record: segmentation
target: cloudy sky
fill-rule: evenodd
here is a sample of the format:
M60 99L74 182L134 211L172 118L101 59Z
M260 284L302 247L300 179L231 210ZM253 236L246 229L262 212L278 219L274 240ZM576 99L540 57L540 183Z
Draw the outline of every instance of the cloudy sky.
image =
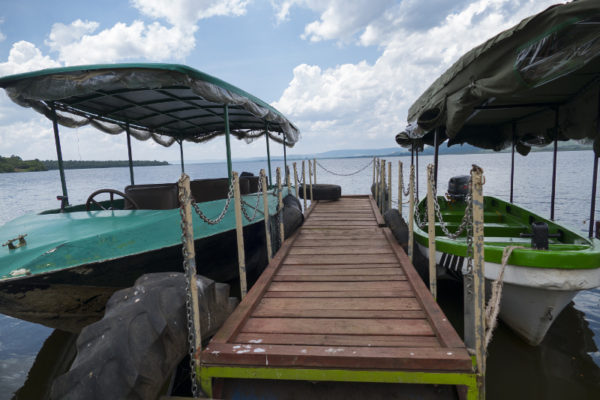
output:
M290 153L302 154L341 149L394 147L394 135L404 126L408 107L432 81L466 51L524 18L543 10L559 0L128 0L0 0L0 76L53 67L101 63L136 62L168 62L185 64L234 84L273 105L287 116L301 129L302 138ZM0 156L15 154L24 158L56 159L51 123L35 112L18 107L0 90ZM63 157L67 159L127 159L125 135L110 136L90 128L62 129ZM216 139L204 145L184 144L186 160L212 160L225 157L223 139ZM165 148L149 142L136 142L133 146L134 159L179 160L178 147ZM266 152L263 139L252 144L234 143L234 158L261 156ZM273 153L282 154L278 147Z

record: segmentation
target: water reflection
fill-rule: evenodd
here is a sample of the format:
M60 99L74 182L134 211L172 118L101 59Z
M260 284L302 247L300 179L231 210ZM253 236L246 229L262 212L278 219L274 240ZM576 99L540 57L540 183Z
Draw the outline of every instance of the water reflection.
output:
M600 392L600 367L595 361L593 355L597 355L598 347L595 341L595 334L591 329L583 311L577 310L571 302L561 313L548 332L542 343L537 347L529 346L500 321L488 349L486 389L487 400L513 399L518 400L530 400L597 399ZM461 336L463 329L462 310L462 288L459 282L444 280L438 282L438 301Z

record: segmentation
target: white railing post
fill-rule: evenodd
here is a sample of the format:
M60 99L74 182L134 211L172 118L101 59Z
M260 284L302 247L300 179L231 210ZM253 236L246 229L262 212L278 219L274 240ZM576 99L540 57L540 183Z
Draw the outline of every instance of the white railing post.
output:
M434 298L437 299L436 251L435 234L435 203L433 187L433 164L428 164L427 169L428 182L427 189L428 231L429 263L429 282L430 290Z
M269 205L267 189L266 174L264 169L260 169L260 175L262 186L261 188L263 196L264 210L264 214L265 234L267 250L268 261L270 262L272 258L272 248L270 231L269 218Z
M243 224L241 206L241 196L239 184L239 177L237 172L233 172L234 195L235 205L236 232L237 242L238 260L239 270L240 286L241 298L243 299L247 292L246 266L245 261L244 239L243 234Z

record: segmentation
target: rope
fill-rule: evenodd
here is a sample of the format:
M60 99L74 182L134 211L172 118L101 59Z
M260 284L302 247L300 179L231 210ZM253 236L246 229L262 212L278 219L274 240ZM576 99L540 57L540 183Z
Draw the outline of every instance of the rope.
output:
M372 159L369 163L358 170L354 172L350 173L337 173L330 170L325 167L318 161L317 160L317 165L321 167L322 169L331 174L339 176L350 176L355 175L361 172L371 165L374 161Z
M526 249L522 246L506 246L503 251L501 269L497 279L491 284L491 296L485 310L485 317L486 327L484 347L487 349L492 337L493 332L497 324L497 318L500 308L500 304L503 285L504 273L508 260L515 249Z

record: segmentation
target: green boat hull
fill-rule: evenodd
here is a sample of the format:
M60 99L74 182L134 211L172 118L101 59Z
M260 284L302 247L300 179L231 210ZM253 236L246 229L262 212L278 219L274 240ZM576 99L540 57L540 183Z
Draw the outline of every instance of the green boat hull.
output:
M503 250L508 246L516 246L507 262L503 280L504 286L499 317L531 345L539 344L558 315L579 291L600 287L600 241L587 237L527 210L494 197L486 196L484 200L484 243L485 277L488 284L500 277ZM436 260L439 275L452 277L460 279L466 267L467 243L464 231L455 241L444 234L439 222L436 217ZM456 231L464 216L465 202L451 202L442 197L437 197L442 217L451 233ZM522 237L532 233L531 222L544 222L549 226L548 250L540 250L532 248L530 237ZM414 231L416 246L424 256L428 257L427 220L421 226L415 224ZM417 207L417 220L425 220L426 202L424 199Z

